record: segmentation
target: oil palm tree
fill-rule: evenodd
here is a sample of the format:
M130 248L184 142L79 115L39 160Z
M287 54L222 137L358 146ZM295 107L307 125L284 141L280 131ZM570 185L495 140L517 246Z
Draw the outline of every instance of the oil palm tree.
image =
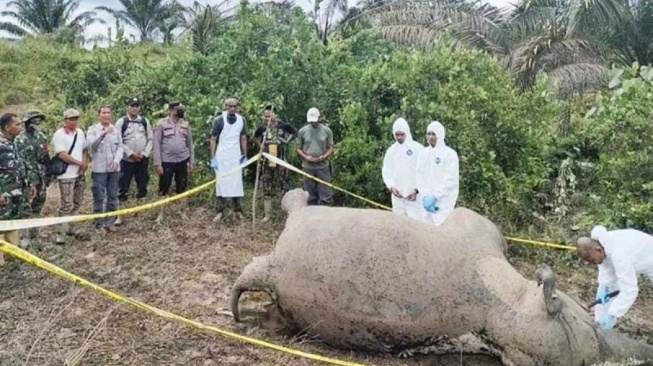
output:
M186 8L181 25L183 29L183 33L188 33L192 39L194 50L205 55L209 54L212 50L212 42L218 31L222 22L231 20L233 17L233 11L236 6L231 6L232 0L226 0L214 5L203 5L195 1L191 7Z
M620 24L622 14L619 7L595 3L601 1L606 3L617 0L585 0L583 7L577 6L579 0L523 0L516 9L499 9L477 1L453 0L426 1L422 0L387 0L384 4L362 12L361 17L365 17L373 27L377 27L387 39L427 50L438 40L446 40L453 47L469 47L483 50L497 57L514 75L519 84L526 88L533 86L539 74L547 74L563 95L599 87L607 83L607 62L614 57L613 49L586 25L593 24L588 18L600 19L613 25Z
M45 34L54 33L56 29L67 28L74 30L77 34L81 34L86 27L96 22L104 24L104 21L98 18L95 12L84 12L74 15L79 6L79 0L13 0L6 3L10 10L0 12L1 16L12 19L15 22L0 22L0 30L3 30L13 35L21 37L30 34Z
M159 31L169 18L174 18L178 16L181 9L178 3L174 1L169 2L165 0L118 0L122 6L122 9L116 9L103 6L98 6L95 10L107 12L120 21L125 23L135 28L138 33L138 41L143 42L148 41L153 39L157 31Z

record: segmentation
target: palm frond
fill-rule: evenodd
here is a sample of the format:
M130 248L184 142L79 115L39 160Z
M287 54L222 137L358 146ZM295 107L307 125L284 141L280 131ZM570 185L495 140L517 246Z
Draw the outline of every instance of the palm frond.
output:
M568 21L568 34L572 37L584 21L600 23L605 27L619 26L624 23L633 22L629 14L628 9L621 0L570 0L567 13Z
M576 63L563 65L548 71L547 73L551 85L557 86L559 96L564 98L574 94L600 90L604 89L608 86L609 78L609 69L603 65L587 63Z
M439 34L446 31L453 37L457 37L459 42L477 48L493 51L501 50L504 46L503 35L500 26L491 19L502 21L505 16L505 10L488 7L476 7L472 4L467 3L445 4L422 1L396 1L384 3L371 9L362 11L360 15L351 18L348 22L353 22L362 17L371 25L382 29L382 33L394 40L403 43L409 43L412 38L422 45L426 42L431 42L437 38ZM407 38L400 39L403 34Z
M6 22L0 22L0 30L4 31L10 34L15 36L22 37L28 34L29 34L29 32L17 25L12 23Z

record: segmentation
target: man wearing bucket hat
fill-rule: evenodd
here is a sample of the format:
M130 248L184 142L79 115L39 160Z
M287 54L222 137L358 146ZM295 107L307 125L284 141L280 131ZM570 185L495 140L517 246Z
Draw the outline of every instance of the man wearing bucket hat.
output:
M25 163L31 185L36 188L36 195L27 209L27 214L33 217L39 217L46 200L46 196L47 188L50 182L50 178L47 173L47 166L50 160L48 152L48 141L45 135L40 131L40 127L46 116L37 109L31 109L26 112L22 120L24 127L20 135L16 137L15 143L16 147ZM31 242L38 234L38 228L31 228L21 241L21 245L25 247L29 246Z

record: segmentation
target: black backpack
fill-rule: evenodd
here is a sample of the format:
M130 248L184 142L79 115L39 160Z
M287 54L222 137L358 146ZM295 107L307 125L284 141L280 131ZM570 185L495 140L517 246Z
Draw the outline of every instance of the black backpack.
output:
M122 123L122 132L123 138L125 132L128 127L129 123L140 123L143 125L146 135L147 133L147 123L145 118L141 117L138 120L134 121L129 121L128 115L122 118L123 125Z

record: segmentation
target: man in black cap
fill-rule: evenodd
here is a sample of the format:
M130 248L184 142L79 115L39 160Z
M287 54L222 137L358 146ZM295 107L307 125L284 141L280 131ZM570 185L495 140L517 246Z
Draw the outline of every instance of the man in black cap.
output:
M115 124L117 130L121 132L123 144L123 157L121 161L121 171L119 195L119 201L122 203L128 200L128 193L132 178L135 178L137 189L136 199L138 204L140 204L140 200L147 195L147 186L149 179L149 157L152 151L153 145L153 130L149 120L140 115L140 110L141 102L139 98L133 97L126 100L127 108L127 115L118 120ZM114 225L119 225L123 222L120 215Z

